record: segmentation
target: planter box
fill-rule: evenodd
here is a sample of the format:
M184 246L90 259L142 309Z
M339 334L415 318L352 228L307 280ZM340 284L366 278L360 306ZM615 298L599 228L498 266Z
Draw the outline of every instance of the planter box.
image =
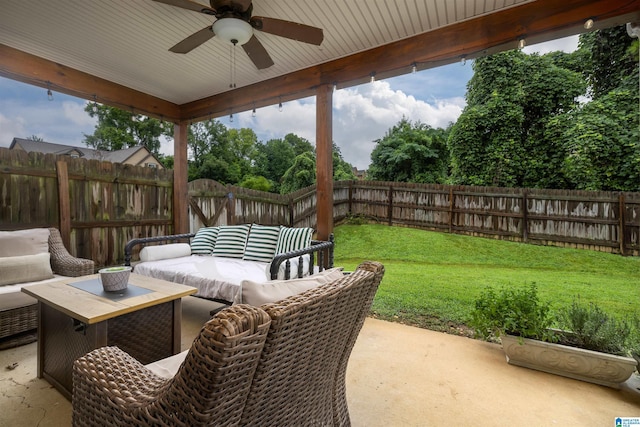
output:
M551 343L506 335L501 337L503 349L509 364L525 367L614 388L620 388L620 384L628 380L636 368L637 361L632 358L619 356Z

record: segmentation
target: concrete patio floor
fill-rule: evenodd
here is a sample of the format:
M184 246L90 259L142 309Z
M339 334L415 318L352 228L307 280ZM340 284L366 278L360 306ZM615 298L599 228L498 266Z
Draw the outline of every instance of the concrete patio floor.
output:
M640 377L636 374L618 390L508 365L499 345L368 318L352 353L347 374L347 394L353 426L430 426L453 425L493 426L615 426L615 417L640 417ZM71 404L45 381L36 377L36 342L13 349L0 351L0 426L70 426ZM188 296L183 302L182 347L186 350L206 319L213 303ZM10 370L5 367L16 362L17 368Z

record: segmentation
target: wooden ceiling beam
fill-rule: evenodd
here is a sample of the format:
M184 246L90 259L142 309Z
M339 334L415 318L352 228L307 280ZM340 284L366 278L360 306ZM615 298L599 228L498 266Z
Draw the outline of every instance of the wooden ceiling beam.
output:
M352 55L272 79L181 105L182 120L198 120L228 115L231 111L239 112L313 95L317 87L324 84L336 84L338 89L368 82L373 71L377 80L411 72L413 63L420 69L432 68L459 61L463 56L468 59L515 48L520 37L525 37L529 45L584 32L583 24L588 17L595 21L595 29L606 28L628 22L640 21L640 0L537 0L498 12L485 15Z
M89 74L10 47L0 43L0 75L15 80L88 100L94 100L94 95L97 102L125 110L132 109L137 113L170 121L178 121L180 117L180 110L178 105Z

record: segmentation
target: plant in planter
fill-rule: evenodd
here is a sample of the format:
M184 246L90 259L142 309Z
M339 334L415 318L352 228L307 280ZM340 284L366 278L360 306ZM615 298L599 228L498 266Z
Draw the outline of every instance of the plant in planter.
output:
M551 329L554 322L549 303L540 300L537 293L537 287L533 284L526 288L514 289L504 288L497 292L491 288L486 289L476 301L475 308L472 313L471 325L476 330L476 334L484 338L500 337L508 363L617 388L620 384L629 378L636 366L636 360L618 355L629 353L628 343L631 329L627 323L619 321L605 313L595 305L584 306L575 301L570 307L560 310L557 320L561 329ZM583 346L590 349L576 347Z

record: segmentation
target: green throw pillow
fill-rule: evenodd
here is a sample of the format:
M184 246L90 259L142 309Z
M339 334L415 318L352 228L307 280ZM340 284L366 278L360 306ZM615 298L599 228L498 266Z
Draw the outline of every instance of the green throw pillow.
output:
M243 260L255 261L268 263L271 262L275 254L281 227L279 226L268 226L253 224L250 229L248 238L244 253Z

